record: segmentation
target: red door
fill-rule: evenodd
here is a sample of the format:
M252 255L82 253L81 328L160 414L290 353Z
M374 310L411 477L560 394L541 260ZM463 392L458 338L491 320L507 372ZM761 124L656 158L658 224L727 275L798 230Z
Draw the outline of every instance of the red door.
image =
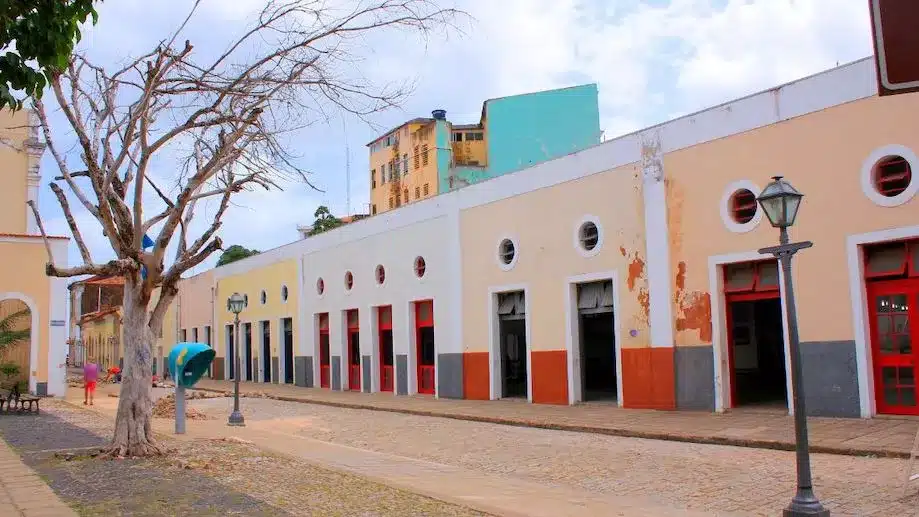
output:
M433 300L415 302L416 318L416 335L418 394L435 394L435 353Z
M325 388L330 388L330 344L328 314L324 313L319 315L319 336L320 348L319 352L320 360L320 387Z
M919 342L919 331L909 323L919 316L919 278L872 283L868 287L869 313L871 331L875 381L877 412L887 414L918 415L916 380L917 374L917 346Z
M378 307L379 335L380 375L380 390L384 392L392 392L394 388L394 380L393 363L394 357L393 346L392 317L391 306Z
M360 391L361 387L361 377L360 346L359 342L360 338L358 310L353 309L347 311L347 322L349 374L349 390L356 391Z
M869 322L871 337L875 385L875 399L878 413L906 415L919 415L919 406L917 402L917 379L919 332L912 323L919 315L919 241L906 242L901 241L865 247L865 267Z
M776 260L759 261L729 264L723 268L726 316L727 343L729 370L731 378L731 400L730 407L736 407L738 400L738 385L740 381L738 374L738 365L735 359L735 348L749 343L753 337L749 331L752 315L749 305L737 302L751 302L780 298L778 270L778 264ZM734 314L739 309L742 313Z

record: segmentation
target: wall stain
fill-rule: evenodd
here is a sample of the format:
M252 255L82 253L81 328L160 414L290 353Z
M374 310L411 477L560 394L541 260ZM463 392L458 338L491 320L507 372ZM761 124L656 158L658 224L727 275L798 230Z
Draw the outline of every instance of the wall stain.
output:
M676 291L674 297L677 315L675 321L675 327L678 332L693 331L698 331L700 343L711 343L712 339L711 304L711 298L709 292L697 291L686 292L685 287L685 282L687 267L684 261L678 263L675 281Z
M649 293L646 282L645 260L636 252L629 253L624 246L620 246L620 254L627 259L628 270L627 285L629 292L635 292L637 285L638 290L636 300L642 309L637 318L638 322L644 325L648 325L650 321L650 306ZM638 286L639 282L642 286Z

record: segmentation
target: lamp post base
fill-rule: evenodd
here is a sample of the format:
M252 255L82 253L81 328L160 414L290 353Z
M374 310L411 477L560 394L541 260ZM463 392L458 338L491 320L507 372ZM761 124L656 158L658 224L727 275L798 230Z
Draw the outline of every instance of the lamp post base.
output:
M245 426L244 416L238 411L234 411L229 417L227 425L230 426Z
M811 498L803 498L803 500L795 497L788 506L783 511L783 517L830 517L830 511L823 506L813 495Z

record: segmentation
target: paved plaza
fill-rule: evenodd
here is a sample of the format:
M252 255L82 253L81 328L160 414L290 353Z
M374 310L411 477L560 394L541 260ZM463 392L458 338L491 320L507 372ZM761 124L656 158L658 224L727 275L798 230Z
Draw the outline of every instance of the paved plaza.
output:
M611 516L775 516L794 493L794 453L781 450L617 436L413 414L397 411L343 407L349 400L378 401L383 397L249 384L243 390L253 396L240 400L247 427L230 429L225 424L233 399L222 397L191 400L189 405L209 418L188 421L188 434L174 437L171 419L155 419L155 429L175 452L171 458L118 466L125 471L109 470L110 461L48 462L53 440L61 450L100 445L107 439L118 398L106 396L118 386L103 386L94 408L82 407L80 390L70 390L67 403L54 402L42 417L54 433L25 433L28 416L0 417L0 434L26 461L24 465L7 446L0 449L0 462L21 473L0 480L0 508L15 516L70 515L107 515L113 509L133 515L169 515L167 508L143 497L142 480L156 479L160 490L173 491L189 510L209 505L222 515L399 515L552 517ZM817 494L836 516L914 515L919 502L916 489L904 496L902 483L906 461L898 458L815 453L812 460ZM544 408L547 414L569 411L571 420L615 414L618 424L634 412L647 425L656 413L595 407L555 408L511 402L478 403L388 397L410 410L502 408L505 418L537 419ZM14 494L44 486L43 505L73 504L77 514L59 513L18 503ZM912 421L855 421L885 432ZM730 419L750 426L756 414L720 416L698 414L690 418ZM291 398L283 393L325 398L321 404L264 397L269 390L274 397ZM129 496L113 507L119 489ZM787 419L767 412L758 415L765 419ZM197 487L193 493L180 490L179 485ZM681 414L657 413L663 418L678 418ZM88 474L91 484L80 484ZM104 480L119 479L120 486Z

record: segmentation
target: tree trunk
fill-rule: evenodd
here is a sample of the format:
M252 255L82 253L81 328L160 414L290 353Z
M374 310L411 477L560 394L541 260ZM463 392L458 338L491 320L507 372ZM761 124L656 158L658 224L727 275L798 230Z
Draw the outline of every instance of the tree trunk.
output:
M125 279L125 293L123 307L123 320L124 362L121 387L113 442L107 454L118 457L142 457L162 454L162 450L156 445L152 429L152 346L154 339L154 334L148 322L148 310L149 296L144 296L142 285L138 278L127 275Z

